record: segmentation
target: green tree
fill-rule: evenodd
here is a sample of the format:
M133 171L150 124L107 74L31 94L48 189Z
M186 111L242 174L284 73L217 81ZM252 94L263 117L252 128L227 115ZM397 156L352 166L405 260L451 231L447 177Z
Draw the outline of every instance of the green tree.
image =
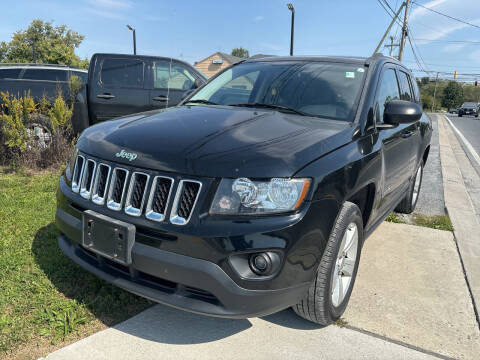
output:
M461 105L463 101L463 90L462 86L458 83L454 81L450 81L447 85L443 90L443 94L441 102L442 106L446 107L449 111L452 107L453 108L457 107Z
M11 42L0 42L0 62L12 62L19 63L34 62L33 55L33 48L35 52L36 62L40 63L61 64L84 68L88 68L88 59L82 59L73 52L80 45L84 38L84 36L66 27L67 25L53 26L51 22L45 22L38 19L32 21L27 30L21 30L14 32Z
M243 48L244 47L240 47L238 48L234 48L231 53L231 55L242 58L248 58L249 56L249 51Z

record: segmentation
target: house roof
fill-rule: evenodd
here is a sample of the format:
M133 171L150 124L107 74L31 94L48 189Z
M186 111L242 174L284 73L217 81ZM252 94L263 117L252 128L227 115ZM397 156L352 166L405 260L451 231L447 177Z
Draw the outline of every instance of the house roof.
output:
M195 64L197 64L204 61L209 58L215 55L219 55L220 56L230 63L233 64L235 64L245 59L228 54L221 52L217 52L213 54L208 56L205 58L199 61L195 62Z

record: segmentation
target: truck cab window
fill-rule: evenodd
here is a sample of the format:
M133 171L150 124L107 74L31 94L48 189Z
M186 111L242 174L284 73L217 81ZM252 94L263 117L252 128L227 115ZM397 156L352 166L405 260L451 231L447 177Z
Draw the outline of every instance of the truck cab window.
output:
M383 72L382 78L377 90L376 100L376 104L378 104L376 112L376 123L383 123L383 117L386 104L393 100L400 99L400 95L397 80L394 69L388 68Z
M156 61L153 66L154 78L154 88L157 89L188 90L193 89L195 82L195 77L184 67L179 64L175 63L171 63L167 61Z
M100 78L103 85L118 87L130 87L139 88L143 87L144 77L144 64L142 61L134 59L108 58L103 61Z

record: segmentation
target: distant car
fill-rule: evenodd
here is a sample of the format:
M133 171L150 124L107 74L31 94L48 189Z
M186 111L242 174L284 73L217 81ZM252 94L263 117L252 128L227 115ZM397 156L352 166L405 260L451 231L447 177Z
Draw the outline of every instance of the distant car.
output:
M458 109L451 109L450 112L452 114L458 114Z
M479 115L479 107L478 103L474 102L464 102L458 111L458 116L461 117L464 115L473 115L476 117L480 116Z
M84 84L87 81L88 71L63 65L43 64L0 64L0 92L7 92L14 95L22 96L29 91L31 96L37 101L45 94L48 98L52 99L56 97L60 88L66 98L69 93L68 82L74 75L79 77Z

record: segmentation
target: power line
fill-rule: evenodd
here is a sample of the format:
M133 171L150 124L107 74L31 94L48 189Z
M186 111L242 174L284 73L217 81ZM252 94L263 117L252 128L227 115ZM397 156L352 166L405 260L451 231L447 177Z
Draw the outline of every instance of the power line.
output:
M434 39L416 38L414 40L421 41L438 42L451 43L465 44L480 45L480 41L459 40L448 40Z
M431 8L429 8L415 1L413 1L414 4L425 9L435 13L442 16L449 18L449 19L457 21L470 26L475 27L480 29L480 26L476 25L461 19L456 18L446 14L442 13Z

